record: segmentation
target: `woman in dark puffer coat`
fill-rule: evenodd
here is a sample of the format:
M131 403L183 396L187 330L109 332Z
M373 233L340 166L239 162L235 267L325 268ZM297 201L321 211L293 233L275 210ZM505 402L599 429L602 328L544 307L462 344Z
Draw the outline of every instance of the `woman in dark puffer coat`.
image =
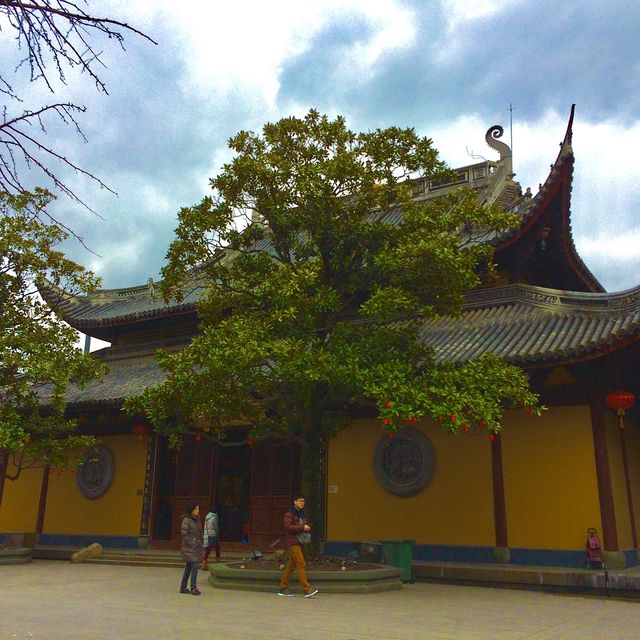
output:
M182 521L181 530L181 550L182 558L186 564L183 574L180 589L180 593L189 593L193 595L200 595L201 593L197 586L197 580L198 568L202 558L202 552L203 540L200 526L199 507L195 502L190 502L186 508L186 513ZM187 582L190 577L190 590L187 589Z

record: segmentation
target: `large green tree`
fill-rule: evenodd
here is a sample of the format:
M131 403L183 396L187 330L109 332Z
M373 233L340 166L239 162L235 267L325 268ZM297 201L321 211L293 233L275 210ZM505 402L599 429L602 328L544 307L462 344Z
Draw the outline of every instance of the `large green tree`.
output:
M475 423L497 433L506 406L537 408L524 372L490 355L458 365L444 364L419 336L423 321L460 312L464 293L493 275L492 248L476 238L515 224L517 219L496 208L481 205L473 192L461 189L429 203L413 198L414 178L447 178L446 169L430 139L418 136L412 129L391 128L356 134L348 129L343 118L331 119L312 110L303 118L290 117L264 126L262 133L239 132L228 144L236 155L211 182L213 193L198 205L180 211L176 237L169 250L161 288L166 298L180 298L190 286L206 286L199 308L202 332L179 354L159 354L159 362L168 375L166 382L129 401L129 410L146 412L158 431L178 440L188 434L224 441L225 425L240 418L253 425L247 440L267 437L301 444L304 490L312 496L311 507L319 500L322 482L319 453L328 439L349 423L355 411L374 410L389 433L424 416L441 420L450 432Z
M24 469L42 465L68 466L71 455L94 442L93 438L75 435L75 422L65 416L64 392L71 381L82 384L93 378L102 371L102 365L77 348L77 332L57 318L38 295L37 287L45 277L63 293L73 295L87 292L95 288L97 281L93 274L67 258L57 247L67 236L67 232L52 221L46 222L46 208L53 196L42 189L32 193L8 194L0 191L0 453L2 457L0 469L9 480L16 480Z

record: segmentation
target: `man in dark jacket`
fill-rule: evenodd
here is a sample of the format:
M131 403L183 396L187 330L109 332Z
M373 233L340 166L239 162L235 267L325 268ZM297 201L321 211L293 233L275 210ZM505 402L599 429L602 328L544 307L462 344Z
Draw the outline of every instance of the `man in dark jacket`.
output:
M284 530L285 540L289 553L289 560L280 582L280 588L277 595L282 596L292 596L288 589L291 574L295 568L304 592L304 597L309 597L318 593L318 589L313 589L307 579L305 569L305 562L302 550L302 544L309 541L310 537L311 526L304 511L305 503L305 497L297 493L293 499L293 506L284 514Z
M189 593L193 595L200 595L201 593L197 586L197 581L198 567L202 559L202 551L203 541L199 518L199 506L194 502L190 502L186 508L186 513L183 518L181 528L181 555L186 564L183 574L180 589L180 593ZM187 589L187 582L190 577L190 590Z

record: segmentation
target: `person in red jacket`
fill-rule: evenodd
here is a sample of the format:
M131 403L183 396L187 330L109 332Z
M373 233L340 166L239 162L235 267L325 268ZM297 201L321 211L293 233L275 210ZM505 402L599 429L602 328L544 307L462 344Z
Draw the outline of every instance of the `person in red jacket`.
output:
M288 588L290 578L295 568L304 592L304 597L310 597L318 593L318 589L313 589L306 578L305 563L301 545L310 542L311 534L311 525L304 511L305 499L303 495L298 494L293 497L293 505L284 515L284 530L285 540L289 553L289 560L280 582L280 586L277 596L292 596Z

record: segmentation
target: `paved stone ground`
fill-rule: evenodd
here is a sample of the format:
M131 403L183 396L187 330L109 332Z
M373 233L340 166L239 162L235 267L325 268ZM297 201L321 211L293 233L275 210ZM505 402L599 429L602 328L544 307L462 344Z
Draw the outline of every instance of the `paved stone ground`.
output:
M217 590L209 586L202 575L200 597L178 594L180 571L175 569L102 565L73 565L68 562L35 560L25 565L0 567L0 636L2 640L23 639L42 640L165 639L248 640L259 639L288 640L432 640L561 640L637 640L640 636L640 603L612 599L552 594L528 591L435 584L406 585L401 591L363 595L320 594L313 598L279 598L272 594Z

